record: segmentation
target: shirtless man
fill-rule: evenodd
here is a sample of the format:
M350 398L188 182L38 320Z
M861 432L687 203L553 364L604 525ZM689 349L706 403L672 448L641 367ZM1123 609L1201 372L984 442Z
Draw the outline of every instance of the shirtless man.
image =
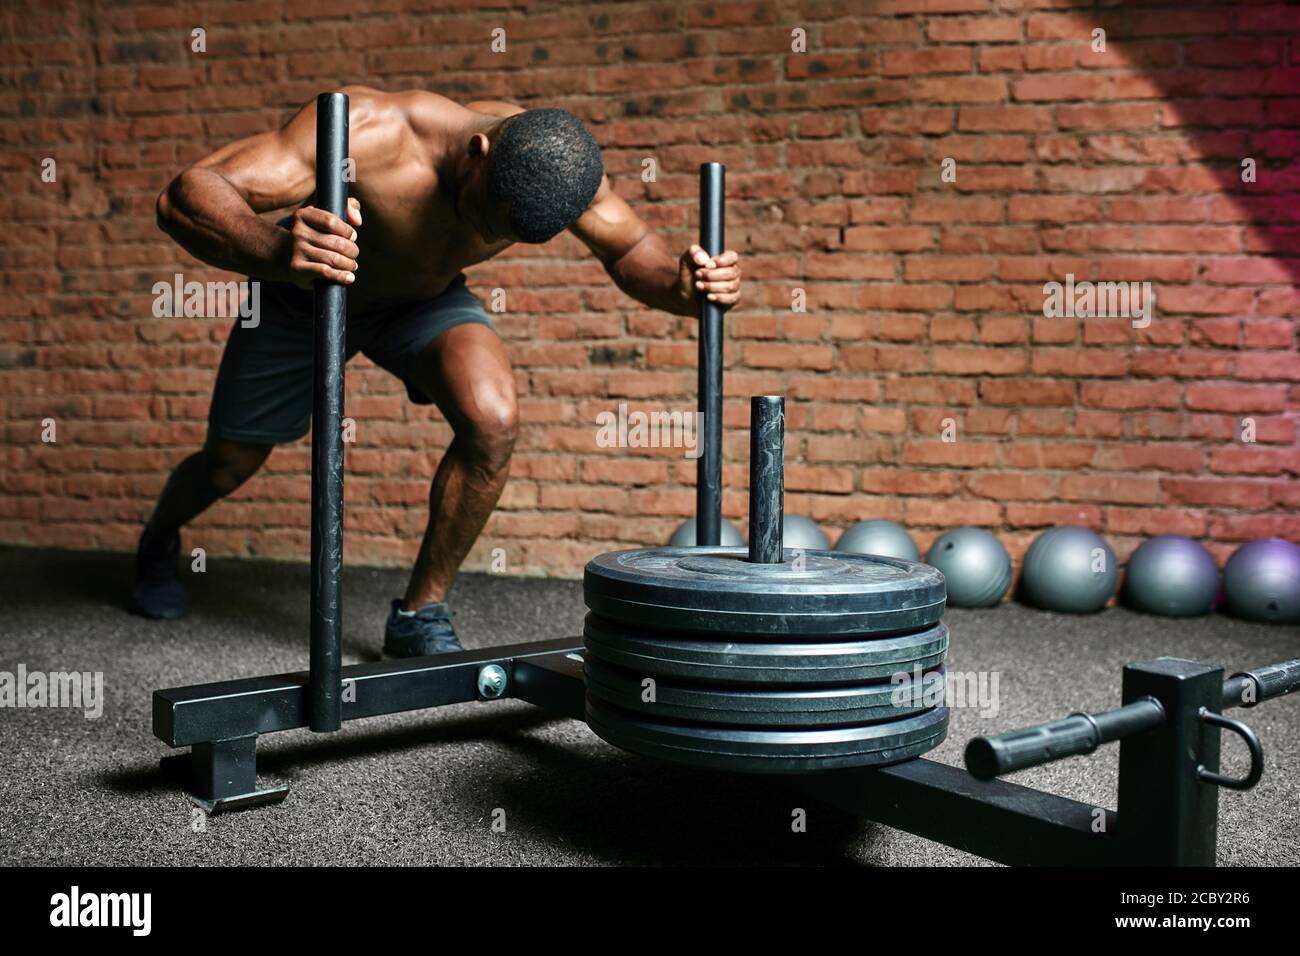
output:
M617 287L647 306L682 315L695 314L697 292L727 308L739 299L738 255L732 250L712 259L696 245L677 256L608 185L597 144L580 120L561 109L524 110L502 102L458 103L426 91L391 93L350 86L350 152L357 172L345 221L307 204L314 186L315 103L308 104L281 129L234 142L183 171L157 198L158 225L189 252L206 263L260 280L261 322L247 329L235 322L217 375L206 443L173 472L140 538L133 604L138 613L157 618L180 617L185 603L177 572L180 527L251 478L277 444L298 440L310 430L313 345L311 284L322 276L348 286L348 355L362 352L402 381L412 402L437 405L455 434L431 482L428 523L405 595L392 601L383 648L392 657L459 650L445 599L454 576L489 517L506 483L518 420L514 381L506 350L477 298L467 288L462 270L497 255L515 242L542 243L568 228L596 255ZM296 207L292 215L279 221L259 214Z

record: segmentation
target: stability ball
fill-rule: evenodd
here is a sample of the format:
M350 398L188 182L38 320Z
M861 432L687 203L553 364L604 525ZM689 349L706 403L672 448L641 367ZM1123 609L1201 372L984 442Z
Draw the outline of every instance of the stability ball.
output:
M853 525L841 535L835 546L836 551L868 555L877 555L915 561L919 560L920 554L915 542L904 528L894 522L886 520L866 520Z
M820 527L810 519L800 515L785 513L783 520L783 548L788 549L817 550L829 550L830 541Z
M673 533L668 543L668 547L697 547L696 518L690 518L680 525ZM722 520L720 527L720 540L721 546L741 546L745 544L743 537L737 528L728 521Z
M1216 561L1201 544L1188 537L1177 535L1160 535L1143 542L1129 559L1123 591L1125 602L1135 609L1147 613L1176 617L1205 615L1210 609L1218 593L1219 575Z
M1224 570L1224 588L1228 612L1249 620L1291 624L1300 623L1300 546L1279 538L1254 540L1242 546L1231 556Z
M1012 564L1007 550L994 535L983 529L972 527L961 527L947 532L934 541L927 556L927 563L939 569L945 577L948 605L959 607L989 607L997 604L1009 588L1012 576Z
M1076 613L1085 613L1101 610L1114 592L1117 578L1117 568L1114 553L1104 539L1089 529L1076 526L1058 526L1043 532L1031 545L1025 557L1022 579L1025 597L1031 603L1048 610Z

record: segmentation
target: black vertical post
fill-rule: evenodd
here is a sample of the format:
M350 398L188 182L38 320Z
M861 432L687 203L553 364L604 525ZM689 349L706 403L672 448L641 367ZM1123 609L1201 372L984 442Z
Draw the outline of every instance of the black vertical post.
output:
M344 396L346 289L342 284L320 280L314 283L314 395L312 441L311 608L309 727L318 733L338 730L341 725L341 578L343 551L343 453L342 424ZM348 97L340 93L322 93L317 97L316 207L345 218L347 195L344 166L348 151Z
M750 445L749 532L749 562L775 564L783 561L783 511L784 398L779 396L752 396L751 401Z
M702 417L702 452L697 461L696 541L698 546L716 546L720 543L721 520L722 362L722 308L702 294L698 296L699 308L698 407ZM724 248L725 166L719 163L703 163L700 169L700 246L711 256L721 255Z
M1215 772L1219 769L1220 731L1199 720L1201 706L1218 713L1223 703L1223 674L1220 668L1172 657L1125 666L1121 694L1125 705L1148 696L1156 698L1164 708L1167 720L1156 730L1123 739L1120 744L1117 833L1127 864L1162 866L1214 866L1216 861L1218 788L1197 778L1198 765Z

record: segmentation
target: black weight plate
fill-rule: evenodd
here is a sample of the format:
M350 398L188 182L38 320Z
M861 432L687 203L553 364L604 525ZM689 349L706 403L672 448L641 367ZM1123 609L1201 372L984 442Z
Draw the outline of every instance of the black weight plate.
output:
M941 622L911 634L809 642L747 640L743 641L720 641L712 635L680 635L621 625L589 614L585 618L584 637L588 655L646 677L683 679L713 684L797 685L818 686L888 681L895 673L931 670L944 662L949 641L948 627Z
M943 574L929 565L900 559L824 551L787 551L782 564L750 564L745 547L645 549L607 553L590 560L583 575L586 606L599 615L624 623L664 629L742 635L828 635L908 632L931 625L942 617L946 600Z
M910 759L935 748L946 736L949 714L948 707L938 707L907 719L848 728L791 730L735 728L649 720L611 706L588 693L586 700L587 725L599 736L616 747L646 756L715 769L763 773L797 773L891 764Z
M641 676L588 658L585 663L586 691L604 702L651 719L742 726L781 726L787 728L848 726L907 718L943 703L944 679L942 668L923 675L920 689L910 677L901 683L773 690L736 687L721 687L653 681L653 701L644 700L648 693Z

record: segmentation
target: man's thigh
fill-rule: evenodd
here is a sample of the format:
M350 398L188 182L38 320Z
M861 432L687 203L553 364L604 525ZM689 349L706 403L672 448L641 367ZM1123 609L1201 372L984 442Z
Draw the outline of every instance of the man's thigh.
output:
M376 363L402 380L412 401L417 404L435 403L453 425L477 422L490 413L499 415L503 404L514 404L513 375L505 348L480 302L465 287L462 278L436 299L418 305L385 322L381 330L370 336L361 350Z
M246 327L237 319L227 341L215 383L209 415L209 439L260 445L269 445L294 441L309 432L311 418L313 378L313 334L311 314L299 315L279 303L263 288L261 315L256 326Z
M416 376L422 389L432 396L438 407L453 427L485 432L513 432L517 422L517 405L514 376L504 345L494 329L471 323L450 329L431 343L418 358Z

